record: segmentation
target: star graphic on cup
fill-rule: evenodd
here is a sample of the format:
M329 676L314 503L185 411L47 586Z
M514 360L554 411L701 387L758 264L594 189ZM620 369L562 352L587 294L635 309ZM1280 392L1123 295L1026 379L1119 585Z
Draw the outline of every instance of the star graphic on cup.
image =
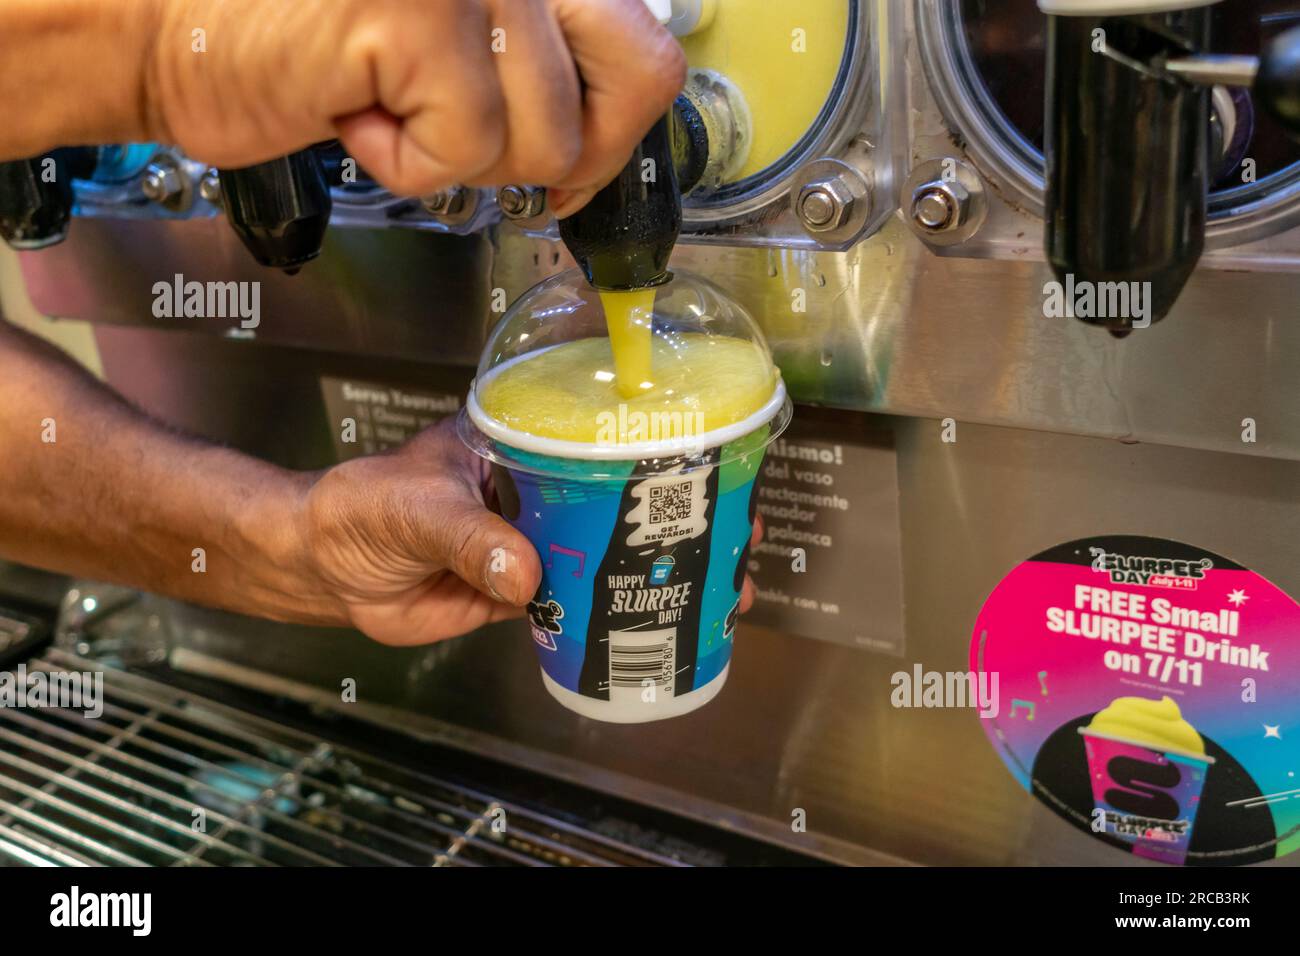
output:
M1280 732L1280 725L1274 726L1266 725L1264 725L1266 739L1273 738L1281 740L1282 736Z
M1228 595L1227 600L1235 606L1239 608L1247 601L1249 600L1249 596L1241 588L1233 591Z

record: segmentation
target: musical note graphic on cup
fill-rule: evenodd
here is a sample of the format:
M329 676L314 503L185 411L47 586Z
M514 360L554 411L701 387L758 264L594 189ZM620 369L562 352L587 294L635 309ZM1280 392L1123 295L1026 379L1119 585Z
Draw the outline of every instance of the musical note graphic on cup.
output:
M546 564L546 569L551 570L554 566L554 555L558 553L566 556L575 558L578 563L577 569L572 572L574 578L581 578L585 567L586 553L581 551L571 549L555 544L549 545L550 556Z

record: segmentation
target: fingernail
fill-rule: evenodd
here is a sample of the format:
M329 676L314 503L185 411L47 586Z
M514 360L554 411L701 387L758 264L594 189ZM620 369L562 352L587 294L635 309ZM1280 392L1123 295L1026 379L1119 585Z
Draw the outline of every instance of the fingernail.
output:
M484 578L486 586L492 597L500 603L509 604L513 603L502 595L495 582L501 580L501 576L509 573L517 564L515 556L511 550L501 547L496 547L490 553Z

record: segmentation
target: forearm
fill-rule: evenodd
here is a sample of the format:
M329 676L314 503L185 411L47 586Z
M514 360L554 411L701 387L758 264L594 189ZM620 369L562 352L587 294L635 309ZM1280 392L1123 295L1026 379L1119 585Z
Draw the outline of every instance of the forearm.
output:
M302 621L338 622L343 615L330 598L313 592L301 524L302 504L312 479L234 452L174 434L128 406L51 347L0 321L0 557L39 567L129 585L188 600L262 616Z
M146 140L158 134L159 119L152 115L149 93L152 46L157 42L162 0L0 0L0 103L5 104L4 122L0 124L0 161L33 156L55 147Z

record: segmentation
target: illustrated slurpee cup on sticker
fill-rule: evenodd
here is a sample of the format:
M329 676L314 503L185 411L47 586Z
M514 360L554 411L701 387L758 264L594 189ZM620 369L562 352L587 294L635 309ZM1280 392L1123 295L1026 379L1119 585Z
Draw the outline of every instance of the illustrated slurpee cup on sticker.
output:
M1185 862L1206 777L1214 760L1206 754L1204 743L1198 732L1183 718L1177 704L1167 696L1158 701L1136 697L1117 698L1078 731L1084 738L1095 808L1104 820L1106 833L1132 844L1132 852L1137 856L1174 864Z
M490 461L503 515L532 542L542 561L544 576L527 613L546 688L563 706L596 720L627 723L666 719L695 710L718 694L728 674L757 503L757 485L766 448L788 425L792 408L761 332L747 312L708 281L679 272L664 285L629 293L601 294L575 269L540 283L513 305L491 335L458 426L469 448Z

